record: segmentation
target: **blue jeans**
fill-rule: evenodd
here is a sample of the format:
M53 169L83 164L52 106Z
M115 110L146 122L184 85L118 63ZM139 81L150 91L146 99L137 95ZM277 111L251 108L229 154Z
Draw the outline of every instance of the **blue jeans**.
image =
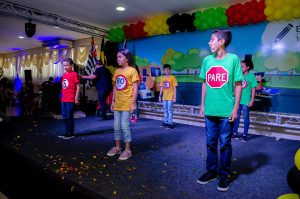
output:
M74 111L75 103L69 102L63 102L61 103L62 111L61 109L62 116L65 126L65 134L66 136L70 136L74 135Z
M123 138L124 142L130 142L132 141L131 137L131 133L129 125L130 125L130 111L114 111L114 137L115 141L119 141L122 140L122 131L123 133Z
M243 135L247 136L248 135L249 123L250 120L249 115L250 109L247 105L243 105L241 104L239 105L238 116L234 124L234 133L238 133L238 129L240 121L241 111L243 111L244 125L244 130Z
M218 172L218 140L220 143L220 162L219 175L224 177L230 175L230 169L232 153L231 138L232 137L233 123L229 122L228 118L221 117L205 116L206 131L207 143L207 155L206 166L207 170L217 174Z
M163 100L163 105L164 117L164 121L162 121L166 124L168 124L172 125L173 119L173 101L169 100Z

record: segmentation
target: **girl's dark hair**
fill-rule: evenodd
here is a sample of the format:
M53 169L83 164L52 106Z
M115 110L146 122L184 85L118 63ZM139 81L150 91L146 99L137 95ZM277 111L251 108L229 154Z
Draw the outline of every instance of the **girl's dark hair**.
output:
M139 67L135 64L134 63L134 68L137 70L138 76L140 73Z
M66 58L62 60L64 61L62 62L67 62L71 65L73 65L74 64L72 59L70 58Z
M246 59L240 62L247 64L245 65L249 67L249 70L252 70L254 68L254 64L253 64L252 60L248 60Z
M125 49L122 49L118 50L118 53L120 53L124 55L127 59L128 61L128 65L133 66L134 65L133 62L132 55L129 50L124 48Z
M230 31L226 29L217 29L213 31L213 35L214 33L219 40L224 39L225 43L224 42L225 48L231 43L232 39L232 35L231 31Z

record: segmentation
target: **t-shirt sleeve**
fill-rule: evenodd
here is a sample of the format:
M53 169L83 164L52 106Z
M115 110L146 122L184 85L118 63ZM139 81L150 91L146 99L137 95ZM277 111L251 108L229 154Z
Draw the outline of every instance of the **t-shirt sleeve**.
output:
M162 77L160 83L160 87L162 87L163 86L164 78L165 77Z
M74 74L74 80L76 84L80 82L79 79L78 73L76 71Z
M241 64L239 59L236 55L233 60L234 70L234 82L238 82L243 80L243 77Z
M206 61L207 59L206 56L203 60L200 72L199 77L203 82L206 78L206 70L205 72L206 65Z
M173 87L179 86L178 85L177 81L174 75L173 78Z
M254 74L252 74L252 88L254 88L258 86L258 84L256 78Z
M117 80L116 79L118 69L114 72L114 74L112 79L113 83Z
M140 81L139 80L138 72L134 69L132 73L132 82Z

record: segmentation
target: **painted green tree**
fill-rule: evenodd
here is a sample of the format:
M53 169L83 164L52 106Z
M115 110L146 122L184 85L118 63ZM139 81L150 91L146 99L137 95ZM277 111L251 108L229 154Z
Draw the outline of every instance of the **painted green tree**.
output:
M173 49L168 49L161 59L163 65L164 64L170 64L173 70L180 72L186 69L198 69L200 68L203 57L199 57L200 51L201 50L194 48L188 50L187 54L183 54L182 52L177 52Z
M258 52L253 56L253 57L254 71L259 72L264 72L266 71L265 64L265 60L266 60L268 55L266 53Z
M140 56L134 56L135 64L139 67L143 67L151 65L149 64L151 63L147 60L149 59L138 57Z
M271 71L277 70L281 72L289 72L289 73L292 78L294 74L294 70L298 67L300 62L299 57L296 53L288 52L284 53L280 53L282 54L275 53L272 53L272 55L266 59L265 64L266 69L270 70Z

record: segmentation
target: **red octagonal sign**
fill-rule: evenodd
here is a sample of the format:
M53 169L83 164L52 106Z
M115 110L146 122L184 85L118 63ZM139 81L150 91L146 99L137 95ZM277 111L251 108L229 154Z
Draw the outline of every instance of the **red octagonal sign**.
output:
M208 85L212 88L220 88L228 82L228 71L222 66L213 66L207 71L206 76L206 81Z

